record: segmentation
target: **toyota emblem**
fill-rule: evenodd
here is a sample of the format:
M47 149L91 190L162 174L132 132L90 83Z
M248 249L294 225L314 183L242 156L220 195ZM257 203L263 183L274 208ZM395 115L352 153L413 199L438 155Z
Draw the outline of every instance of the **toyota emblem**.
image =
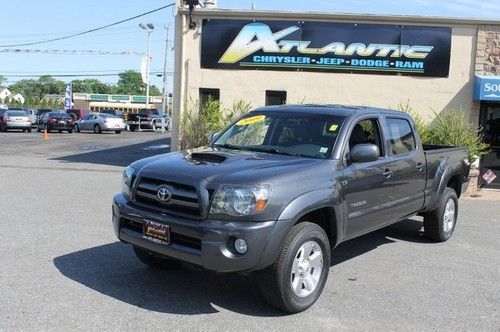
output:
M160 187L157 192L157 196L160 201L163 202L167 202L171 200L172 196L172 194L169 188L165 187Z

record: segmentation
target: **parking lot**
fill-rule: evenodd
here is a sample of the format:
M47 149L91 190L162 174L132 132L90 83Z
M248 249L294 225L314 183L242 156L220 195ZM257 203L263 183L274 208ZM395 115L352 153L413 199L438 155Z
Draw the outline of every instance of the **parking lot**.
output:
M111 226L111 198L121 187L121 172L124 166L137 159L170 151L170 135L150 132L113 134L50 134L47 141L38 133L0 132L0 211L1 215L0 330L191 330L216 331L255 330L276 331L281 330L446 331L498 331L500 327L500 205L498 200L461 199L458 225L453 238L444 244L429 243L421 234L421 219L415 218L342 244L333 251L333 264L323 295L311 309L296 315L284 315L262 303L251 277L218 274L187 266L175 271L155 271L141 264L135 257L130 246L117 242Z

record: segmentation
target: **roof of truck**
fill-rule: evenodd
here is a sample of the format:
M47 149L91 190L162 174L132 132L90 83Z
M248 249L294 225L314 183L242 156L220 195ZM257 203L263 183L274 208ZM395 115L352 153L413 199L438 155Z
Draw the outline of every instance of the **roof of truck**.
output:
M295 105L289 105L267 106L253 110L257 112L266 111L291 112L298 113L324 114L333 115L339 115L341 114L346 116L353 115L362 114L370 112L381 113L396 113L401 114L402 112L397 111L393 110L380 108L361 106L340 105L332 104L299 104Z

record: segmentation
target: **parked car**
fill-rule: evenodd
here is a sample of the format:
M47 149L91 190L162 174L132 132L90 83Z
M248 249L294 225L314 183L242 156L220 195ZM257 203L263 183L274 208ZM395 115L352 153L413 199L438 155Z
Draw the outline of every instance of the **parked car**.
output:
M99 113L103 114L108 114L113 115L117 117L121 118L125 120L125 113L123 111L111 109L107 109L99 111L101 112Z
M28 115L25 111L11 110L5 110L0 118L0 131L5 132L8 130L16 129L25 132L31 132L31 123L29 119Z
M432 241L445 242L453 235L458 215L458 198L466 190L470 168L466 149L458 147L422 146L413 119L405 113L365 107L321 106L293 106L265 107L251 112L213 138L208 147L156 156L134 162L123 171L122 193L115 196L112 207L114 231L120 240L133 246L136 255L144 264L157 268L175 267L180 260L219 272L239 272L250 274L258 280L263 298L272 305L286 312L300 312L312 306L323 291L330 269L332 248L343 242L419 214L423 216L424 233Z
M31 122L31 127L36 126L37 120L37 110L24 108L15 107L13 108L9 108L9 110L24 111L28 114L29 121Z
M160 126L161 123L165 122L165 129L169 131L171 124L170 117L163 110L155 109L142 109L137 113L130 113L128 116L128 123L130 131L134 131L138 129L154 129Z
M98 113L100 114L90 114L86 115L83 119L77 121L74 125L74 129L76 132L85 131L92 131L97 134L99 134L103 131L113 131L118 134L127 129L125 122L121 118L108 114Z
M40 132L46 130L48 132L56 130L61 134L64 130L71 134L73 131L73 120L70 116L63 112L48 112L43 114L43 115L39 120L37 126L37 131Z
M66 113L72 117L74 122L81 119L86 115L90 113L90 111L88 110L73 109L69 109L65 111L67 112Z
M57 110L51 109L45 108L47 109L37 109L37 120L36 122L37 126L40 120L44 115L45 114L51 112L57 112Z

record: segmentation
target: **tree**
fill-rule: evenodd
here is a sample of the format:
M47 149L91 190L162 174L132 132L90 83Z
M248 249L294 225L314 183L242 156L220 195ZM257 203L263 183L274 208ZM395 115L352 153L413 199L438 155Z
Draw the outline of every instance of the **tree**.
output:
M42 98L46 94L60 94L64 93L66 87L66 83L62 81L54 79L54 78L48 75L44 75L46 76L41 76L38 80L30 79L25 79L17 82L9 87L9 90L14 93L20 93L26 98L32 98L38 100Z
M143 95L145 92L145 85L142 80L141 74L139 72L132 70L128 70L119 74L119 79L116 87L115 92L120 94L135 95ZM150 88L150 95L159 95L161 94L159 90L156 86L152 85Z
M5 76L1 75L0 76L0 86L4 86L3 85L7 80L7 78Z
M107 94L111 94L113 91L113 87L108 84L102 82L96 79L86 79L82 80L73 80L73 92L80 93L86 93Z

